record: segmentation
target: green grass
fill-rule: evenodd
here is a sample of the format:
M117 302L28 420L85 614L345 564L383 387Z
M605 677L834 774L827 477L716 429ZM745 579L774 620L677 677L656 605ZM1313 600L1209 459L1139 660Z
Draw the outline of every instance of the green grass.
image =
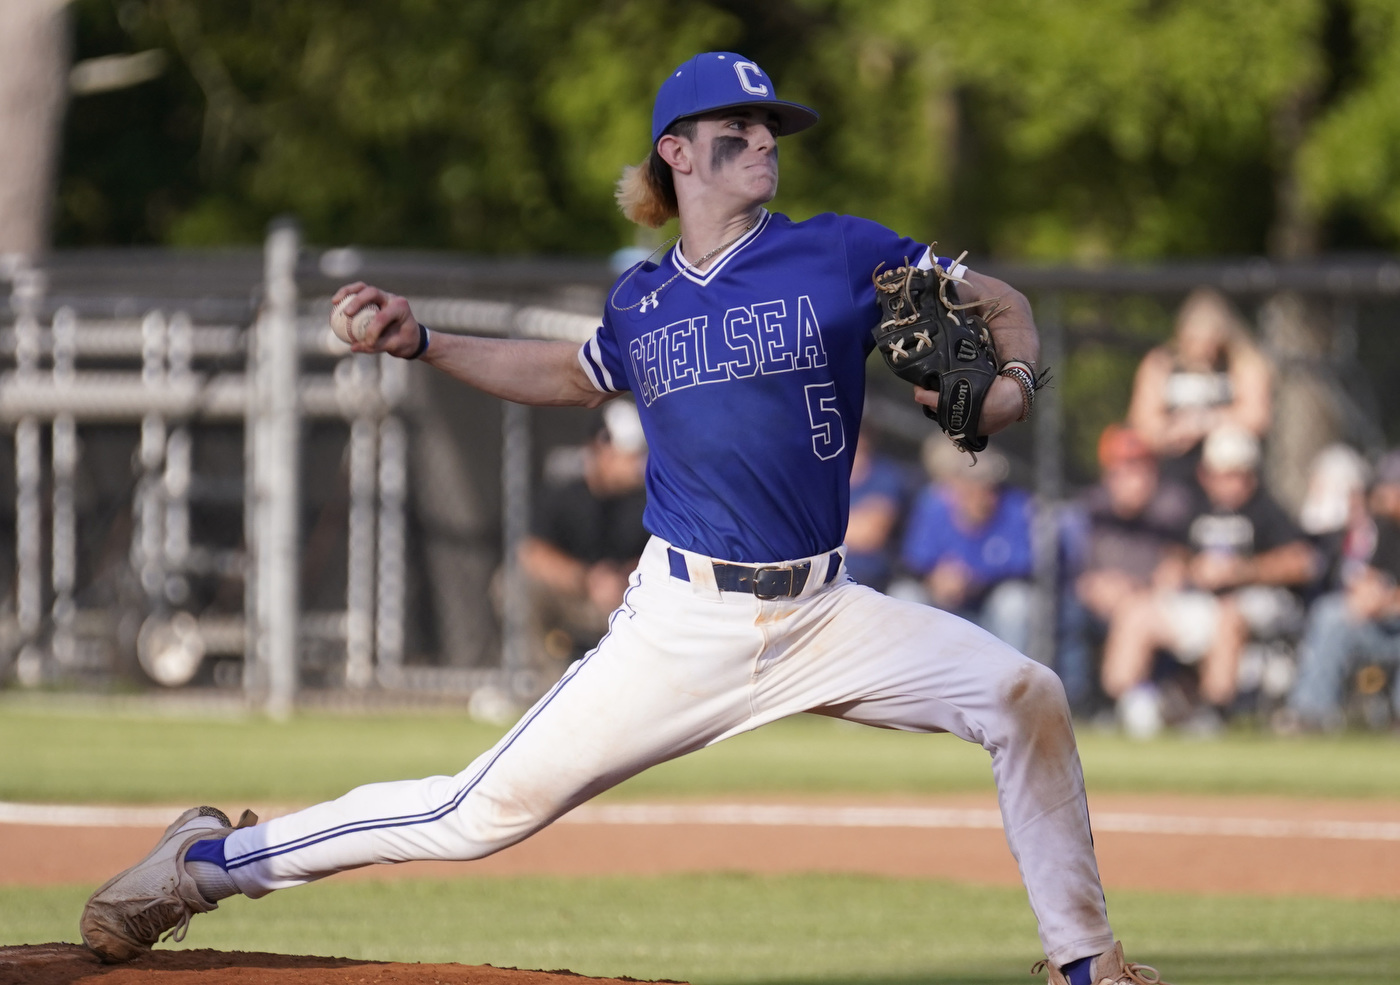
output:
M732 983L887 983L893 985L1031 983L1026 970L1040 955L1030 911L1020 890L966 887L926 881L823 875L765 877L717 874L647 878L471 878L380 883L331 881L255 901L237 898L195 921L184 946L345 956L372 959L571 969L583 974L681 979L701 985ZM1347 902L1124 893L1111 898L1115 929L1130 945L1129 959L1156 965L1171 982L1218 983L1392 985L1400 976L1400 901ZM0 945L76 939L75 921L87 889L59 888L40 890L0 889Z
M333 880L259 901L229 900L216 915L198 917L188 946L336 955L384 960L439 961L572 969L582 973L691 980L699 985L875 983L879 985L1023 983L1039 949L1023 891L921 881L822 875L770 877L718 874L648 878L464 878L383 883ZM221 802L299 803L335 796L359 782L458 771L503 732L448 712L346 716L311 712L279 725L255 716L154 715L148 706L118 713L8 699L0 706L0 799L70 802L181 803L195 796ZM1177 983L1393 983L1400 980L1400 900L1352 901L1114 893L1110 913L1134 960L1155 964ZM615 795L654 798L826 792L861 794L991 790L986 752L947 736L912 736L803 716L652 770L624 785ZM1251 792L1303 796L1396 796L1400 789L1400 746L1393 738L1365 735L1282 741L1240 732L1211 743L1170 739L1138 745L1092 731L1080 737L1090 788L1097 791ZM74 939L85 887L0 888L0 945Z
M498 738L503 729L475 723L461 713L345 715L307 712L281 724L255 716L175 716L58 709L11 699L0 704L0 799L58 802L177 803L196 796L220 802L304 803L327 799L365 782L458 772ZM648 771L619 788L616 795L635 797L710 797L750 793L930 793L992 790L988 757L982 749L944 735L922 736L873 729L802 715ZM1283 740L1241 732L1208 742L1169 738L1132 744L1112 735L1084 731L1079 741L1091 792L1261 793L1313 797L1400 796L1400 743L1390 736L1364 735Z

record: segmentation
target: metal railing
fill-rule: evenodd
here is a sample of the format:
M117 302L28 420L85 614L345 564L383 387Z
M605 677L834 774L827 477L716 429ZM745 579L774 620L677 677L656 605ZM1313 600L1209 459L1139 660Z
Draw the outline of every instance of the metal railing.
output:
M410 586L435 581L413 556L427 483L460 483L462 472L413 478L425 399L405 362L352 355L326 327L324 299L334 281L358 276L406 292L419 318L441 332L583 341L593 332L610 273L601 261L550 262L553 294L539 288L540 262L302 250L292 227L276 227L259 254L173 258L148 251L108 251L52 257L43 270L16 263L9 269L11 324L0 324L0 429L13 439L13 581L0 604L0 678L26 684L128 673L121 650L128 645L149 678L175 684L203 660L226 657L236 676L222 677L275 714L286 714L304 683L308 650L320 645L334 655L324 682L349 689L471 690L490 684L523 695L539 689L524 646L525 593L519 590L514 548L527 529L541 417L518 405L504 404L496 447L501 507L495 541L474 546L484 566L503 565L499 659L468 667L409 644L417 595ZM1320 299L1331 313L1336 382L1346 378L1363 306L1400 305L1400 262L1383 259L1281 266L1249 261L1096 270L986 267L1033 296L1047 364L1066 366L1087 338L1113 334L1111 304L1131 296L1155 299L1165 312L1192 288L1210 283L1249 305L1286 287ZM318 421L343 426L344 513L337 536L343 541L344 603L314 610L299 596L306 489L298 489L299 436ZM1058 513L1074 482L1066 469L1066 432L1076 412L1053 387L1038 396L1034 425L1009 441L1029 469L1040 507L1034 657L1054 661L1055 591L1063 578L1055 545ZM131 501L124 519L98 532L119 545L121 584L95 601L82 482L84 456L103 428L130 433ZM220 427L241 431L240 525L233 542L205 543L197 529L206 431ZM870 419L889 432L916 441L930 426L903 395L876 389ZM1364 444L1383 441L1365 386L1331 385ZM190 585L202 577L240 586L237 599L193 599Z
M14 367L0 375L0 425L13 429L15 449L15 564L13 612L0 614L0 658L12 655L14 676L24 686L117 669L111 644L132 605L144 615L134 638L139 663L157 683L183 684L206 655L242 656L242 686L274 715L287 714L297 689L298 655L306 637L344 641L347 652L344 680L348 687L366 687L377 674L391 680L403 657L405 430L397 412L405 394L405 368L394 361L352 356L320 318L302 313L295 274L300 242L293 226L278 226L267 238L264 302L249 325L198 325L188 311L150 310L138 319L80 318L72 307L59 307L43 325L43 272L20 265L11 278L14 325L0 333L0 352L13 353ZM79 428L114 425L137 429L128 555L134 598L87 610L77 602L78 536L75 478L81 455ZM343 611L301 613L298 601L298 439L303 418L344 419L350 434L348 590ZM244 437L244 523L237 547L216 549L192 542L190 525L193 459L202 426L226 422L242 426ZM212 572L244 583L243 611L188 611L189 579ZM320 356L317 367L302 371L301 355Z

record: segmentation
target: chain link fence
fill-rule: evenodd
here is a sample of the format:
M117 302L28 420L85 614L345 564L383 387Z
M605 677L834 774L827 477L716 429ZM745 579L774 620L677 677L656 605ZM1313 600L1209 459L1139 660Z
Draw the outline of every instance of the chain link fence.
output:
M523 699L545 687L526 650L527 598L512 548L528 531L532 489L551 448L584 441L598 423L594 414L508 405L467 389L422 365L351 354L327 328L328 297L339 283L359 278L409 296L420 319L438 331L581 341L593 331L613 274L606 261L482 260L440 255L309 249L290 224L273 227L263 250L191 255L146 249L64 252L35 265L11 256L0 271L10 290L8 312L0 312L0 686L101 689L131 684L239 692L279 716L310 693L470 694L489 687ZM1034 657L1055 661L1058 512L1068 497L1094 478L1092 450L1099 428L1124 415L1133 367L1146 349L1168 337L1175 305L1195 286L1218 286L1254 320L1276 367L1277 404L1306 391L1310 415L1323 414L1328 430L1373 453L1387 443L1387 425L1400 419L1400 391L1388 383L1399 363L1400 263L1384 259L1279 266L1256 262L1104 270L990 269L1032 296L1055 383L1038 400L1034 423L999 440L1040 505ZM891 376L872 367L867 417L890 451L912 461L930 426ZM1279 434L1270 476L1287 480L1308 449Z

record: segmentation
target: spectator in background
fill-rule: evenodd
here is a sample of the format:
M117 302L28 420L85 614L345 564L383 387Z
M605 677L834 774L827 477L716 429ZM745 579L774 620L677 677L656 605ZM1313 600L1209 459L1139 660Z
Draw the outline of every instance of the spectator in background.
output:
M1181 568L1193 505L1191 493L1184 486L1160 480L1156 459L1145 441L1129 427L1113 423L1102 432L1098 446L1101 482L1087 491L1079 502L1080 532L1074 553L1079 559L1073 583L1073 598L1087 614L1089 635L1102 640L1122 618L1144 618L1145 606L1128 604L1149 597L1154 587L1165 587ZM1061 675L1076 707L1081 707L1093 686L1088 658L1070 659L1088 649L1087 641L1063 655Z
M644 476L647 446L635 405L619 399L604 407L604 426L584 450L581 475L540 489L531 532L521 543L518 558L531 587L536 657L550 672L558 671L595 644L607 628L608 618L621 602L630 575L649 537L642 521L645 504Z
M1161 482L1156 461L1146 442L1132 428L1114 424L1104 430L1097 449L1102 472L1100 484L1090 489L1082 499L1088 527L1083 570L1076 579L1076 595L1096 618L1107 625L1125 600L1148 590L1176 566L1175 561L1185 553L1186 536L1193 505L1190 492L1177 484Z
M1208 728L1217 725L1235 698L1239 657L1251 635L1268 637L1291 629L1301 619L1302 603L1297 593L1311 582L1319 564L1314 549L1286 513L1260 487L1258 477L1259 443L1251 431L1226 425L1211 433L1204 444L1197 478L1206 498L1187 531L1189 554L1173 573L1169 568L1158 572L1164 588L1124 604L1122 615L1114 620L1106 644L1101 680L1106 694L1118 700L1121 713L1144 706L1151 695L1137 689L1149 689L1155 649L1167 649L1185 664L1199 664L1200 694L1206 706L1199 724Z
M1178 481L1192 482L1204 436L1221 426L1232 425L1262 439L1271 423L1271 367L1251 339L1243 321L1220 292L1200 287L1188 296L1178 313L1173 341L1148 352L1137 369L1127 421L1161 460L1165 476Z
M884 592L891 581L894 560L892 542L907 501L906 473L901 466L879 454L874 436L868 427L861 430L852 463L849 519L845 540L847 551L845 562L847 571L855 581Z
M1369 527L1370 535L1356 533L1340 567L1340 589L1319 598L1309 613L1306 631L1299 652L1299 674L1281 724L1288 728L1333 729L1344 723L1343 706L1348 680L1360 667L1373 664L1389 668L1392 691L1392 721L1400 721L1400 690L1394 683L1400 663L1400 518L1400 452L1391 452L1380 461L1368 499L1370 524L1352 523L1354 531Z
M1032 576L1031 498L1025 491L1004 485L1010 469L1007 459L993 448L977 454L975 464L941 433L933 433L923 443L923 465L933 481L919 493L908 517L902 552L903 563L921 579L930 604L973 621L1022 652L1028 650Z
M1351 568L1367 562L1375 545L1376 526L1367 508L1367 488L1370 481L1370 467L1359 452L1344 444L1336 443L1324 448L1314 459L1299 516L1300 526L1318 548L1325 565L1318 588L1328 591L1342 588Z

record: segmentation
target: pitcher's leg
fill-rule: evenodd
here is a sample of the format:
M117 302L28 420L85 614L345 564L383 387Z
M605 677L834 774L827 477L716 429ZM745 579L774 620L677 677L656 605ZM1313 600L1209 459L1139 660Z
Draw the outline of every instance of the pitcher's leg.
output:
M1054 672L1019 653L984 630L940 610L888 598L857 586L842 586L831 593L820 650L795 651L789 667L773 667L773 680L764 682L768 700L788 701L804 687L803 674L826 690L826 696L809 708L858 722L913 731L947 731L989 750L1008 844L1020 868L1048 958L1057 965L1108 950L1114 945L1093 848L1082 770L1063 687Z
M337 798L238 832L225 843L226 868L241 893L257 898L273 890L303 884L333 873L372 864L424 859L462 860L483 857L520 840L552 819L548 813L531 815L510 809L509 803L499 803L481 786L492 769L500 768L526 780L533 764L519 763L509 753L531 728L549 731L549 709L561 696L584 666L581 662L564 675L552 691L539 701L502 740L457 775L365 784ZM559 791L560 799L567 800L567 791Z
M363 865L421 859L465 860L482 857L521 840L585 800L649 766L699 748L748 720L747 688L754 650L752 626L707 625L703 638L688 629L685 613L673 608L649 619L623 612L600 647L577 664L521 720L507 736L458 775L363 786L338 799L233 834L224 846L228 872L241 892L253 897ZM704 646L703 655L685 651Z

